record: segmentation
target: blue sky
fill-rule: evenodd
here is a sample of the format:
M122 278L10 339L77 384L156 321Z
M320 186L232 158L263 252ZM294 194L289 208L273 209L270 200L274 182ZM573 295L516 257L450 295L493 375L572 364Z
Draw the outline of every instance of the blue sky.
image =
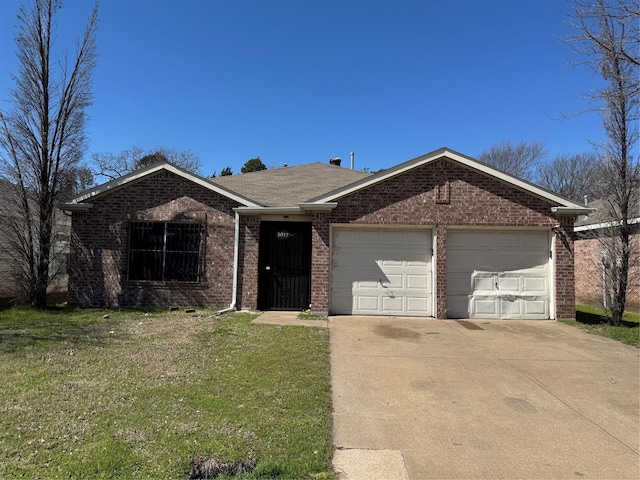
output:
M562 39L572 32L567 25L571 4L569 0L234 0L101 0L97 46L98 62L94 74L94 103L89 111L87 159L91 153L117 153L136 145L149 150L157 146L193 151L202 160L202 174L209 175L229 165L236 174L247 159L259 156L268 167L323 161L338 155L348 167L350 152L355 152L356 168L375 170L388 167L445 146L472 157L502 141L544 141L550 157L593 150L589 142L603 139L599 117L593 113L561 119L589 107L582 94L599 86L600 79L587 67L571 65L580 59ZM17 73L13 35L19 0L0 0L0 101L4 109L9 104L10 72ZM89 0L66 0L57 17L57 45L74 54L74 38L80 37L93 2Z

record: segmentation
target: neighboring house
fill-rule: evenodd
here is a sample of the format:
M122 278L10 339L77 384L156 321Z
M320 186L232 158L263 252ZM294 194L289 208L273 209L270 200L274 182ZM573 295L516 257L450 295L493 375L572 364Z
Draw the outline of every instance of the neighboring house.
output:
M11 245L11 237L9 231L18 218L17 209L17 201L18 197L15 191L15 186L5 180L0 179L0 307L24 300L25 294L18 281L18 268L15 251ZM50 267L51 279L48 290L49 294L55 294L57 299L62 299L67 289L67 260L69 249L69 237L71 218L57 209L54 213L54 227L52 241L52 251Z
M316 163L210 179L205 179L166 163L151 166L90 190L60 208L72 212L69 301L83 305L133 306L138 305L209 305L266 310L304 310L334 314L401 315L447 318L508 318L531 319L570 318L575 316L574 288L573 221L591 210L453 151L443 148L372 175L328 164Z
M605 302L604 291L603 287L605 282L604 270L607 266L607 259L603 243L610 231L611 224L607 219L600 200L589 203L589 207L593 210L591 214L580 216L575 225L575 264L576 278L575 282L576 302L587 305L602 306ZM629 220L633 226L633 230L630 240L632 246L627 297L627 310L640 311L640 213L636 207L636 214Z

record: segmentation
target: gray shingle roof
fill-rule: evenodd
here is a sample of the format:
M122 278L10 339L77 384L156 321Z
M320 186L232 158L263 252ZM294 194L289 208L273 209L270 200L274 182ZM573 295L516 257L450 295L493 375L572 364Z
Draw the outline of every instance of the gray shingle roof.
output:
M593 201L589 202L588 207L594 209L594 211L587 215L583 215L579 216L575 223L575 227L584 227L592 225L597 225L613 221L604 202L601 198ZM640 205L631 206L629 219L636 223L640 220Z
M358 171L319 162L308 164L213 178L208 180L214 183L251 199L265 206L274 207L283 207L296 206L300 203L361 180L372 175L371 173Z

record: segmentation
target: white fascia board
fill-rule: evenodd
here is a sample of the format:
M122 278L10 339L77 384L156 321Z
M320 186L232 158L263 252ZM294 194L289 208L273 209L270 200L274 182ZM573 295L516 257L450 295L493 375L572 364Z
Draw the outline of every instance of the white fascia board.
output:
M84 212L89 210L93 207L93 203L66 203L64 204L59 204L58 207L60 210L74 212Z
M323 212L330 211L337 207L338 203L301 203L296 207L240 207L234 208L234 211L242 215L293 215L314 212Z
M261 215L265 214L280 215L290 215L299 214L303 213L299 207L271 207L249 206L243 207L237 207L233 209L233 210L241 215Z
M615 221L613 222L606 222L594 224L585 225L574 227L574 232L580 232L600 229L605 228L618 227L623 223L620 221ZM640 217L635 217L637 218L632 218L628 220L628 224L636 224L640 223Z
M443 148L415 158L372 176L364 181L358 182L341 190L335 191L324 197L319 197L312 200L319 203L330 202L344 196L418 167L435 161L445 157L468 167L529 192L537 196L569 208L578 209L585 214L584 207L552 193L542 188L501 171L451 150L447 148Z
M337 202L333 202L321 203L309 202L311 203L300 203L299 206L302 211L307 212L323 212L330 211L336 208L338 204Z
M211 190L246 206L258 206L258 204L229 190L224 188L188 171L179 168L168 163L160 163L132 172L121 177L85 191L66 205L79 203L85 200L106 194L123 187L127 184L144 178L161 170L165 170L182 177L207 189Z
M595 211L594 209L585 207L571 208L573 207L556 206L558 207L552 207L551 210L554 213L567 216L572 215L586 215Z

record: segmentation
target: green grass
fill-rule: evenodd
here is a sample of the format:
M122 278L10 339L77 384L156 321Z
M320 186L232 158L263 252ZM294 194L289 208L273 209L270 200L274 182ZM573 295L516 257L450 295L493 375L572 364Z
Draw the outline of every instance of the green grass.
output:
M299 319L310 320L321 320L325 321L329 318L325 315L314 313L310 310L306 310L306 311L301 312L297 315Z
M576 306L576 321L570 321L566 323L588 330L591 333L604 336L632 346L640 347L640 314L633 312L625 312L622 325L618 326L608 325L608 318L605 311L596 307L581 305Z
M332 478L331 417L328 331L320 328L282 327L250 324L255 315L237 313L215 318L210 311L193 316L180 312L156 312L58 309L43 311L21 308L0 311L0 478L164 478L187 478L194 458L210 458L222 462L239 462L254 458L258 462L254 471L237 478Z

